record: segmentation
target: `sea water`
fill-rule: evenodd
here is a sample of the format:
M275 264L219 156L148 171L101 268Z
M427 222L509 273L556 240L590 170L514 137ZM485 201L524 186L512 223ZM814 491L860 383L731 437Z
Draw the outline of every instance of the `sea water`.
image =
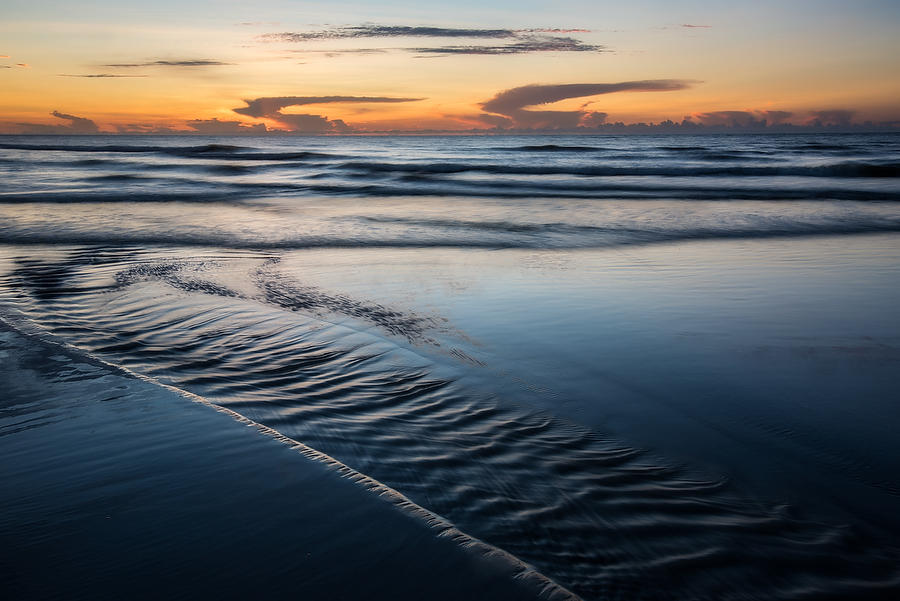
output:
M526 562L585 599L717 599L894 598L900 590L900 499L897 383L900 347L900 135L333 137L5 137L0 140L0 296L6 318L28 322L95 356L195 394L283 433L398 491L466 532Z

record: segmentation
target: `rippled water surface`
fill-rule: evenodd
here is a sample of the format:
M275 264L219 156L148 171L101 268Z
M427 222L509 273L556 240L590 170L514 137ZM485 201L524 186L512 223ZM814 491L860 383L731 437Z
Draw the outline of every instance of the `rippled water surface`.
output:
M585 599L892 599L900 595L900 450L896 393L900 350L900 135L758 136L359 138L0 137L0 299L4 316L38 325L82 350L220 404L329 455L392 488L468 533L518 557Z

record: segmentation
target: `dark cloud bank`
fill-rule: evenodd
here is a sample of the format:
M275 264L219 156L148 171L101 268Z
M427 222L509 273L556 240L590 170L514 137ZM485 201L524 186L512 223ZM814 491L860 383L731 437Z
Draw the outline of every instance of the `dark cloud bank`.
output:
M797 115L787 111L719 111L698 113L685 117L679 122L668 120L658 123L636 123L608 122L606 113L594 111L552 111L530 110L526 108L570 98L626 91L666 91L682 89L690 83L673 79L597 84L530 85L501 92L481 105L488 113L456 117L486 124L491 129L477 128L466 130L358 130L338 120L315 114L283 114L282 109L293 106L351 103L399 103L421 100L414 98L336 96L301 97L267 97L244 101L248 106L233 109L236 113L275 121L285 129L270 129L263 123L249 125L238 120L196 119L185 122L191 131L141 124L115 125L117 134L233 135L332 134L372 133L385 134L595 134L679 134L734 133L875 132L900 131L900 121L852 123L854 111L843 109L821 110ZM69 123L52 125L24 123L15 123L22 134L101 134L96 123L90 119L55 111L52 115ZM792 118L803 122L799 125L785 122Z

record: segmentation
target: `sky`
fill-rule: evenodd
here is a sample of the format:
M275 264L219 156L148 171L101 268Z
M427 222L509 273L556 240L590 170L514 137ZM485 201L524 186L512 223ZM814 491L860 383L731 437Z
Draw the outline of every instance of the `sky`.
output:
M706 1L504 0L304 2L283 0L231 1L157 0L153 2L4 0L0 8L0 133L262 133L266 132L341 133L491 130L589 131L615 124L675 122L713 127L849 126L867 122L900 128L900 0L759 0L752 2Z

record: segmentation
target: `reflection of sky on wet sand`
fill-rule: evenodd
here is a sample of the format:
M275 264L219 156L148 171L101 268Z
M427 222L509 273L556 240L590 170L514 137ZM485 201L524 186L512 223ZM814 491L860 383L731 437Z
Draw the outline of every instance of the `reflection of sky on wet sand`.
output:
M286 256L281 268L310 283L391 305L409 307L446 317L453 328L441 339L443 350L422 347L419 352L439 355L457 348L486 365L469 374L480 386L495 387L500 394L518 398L691 464L733 473L739 483L770 488L769 494L790 494L807 487L829 489L837 480L848 483L838 505L851 499L885 509L879 485L897 474L895 424L898 410L892 401L900 352L900 256L894 235L789 240L708 242L590 251L547 251L383 250L375 254L344 250L322 250Z

